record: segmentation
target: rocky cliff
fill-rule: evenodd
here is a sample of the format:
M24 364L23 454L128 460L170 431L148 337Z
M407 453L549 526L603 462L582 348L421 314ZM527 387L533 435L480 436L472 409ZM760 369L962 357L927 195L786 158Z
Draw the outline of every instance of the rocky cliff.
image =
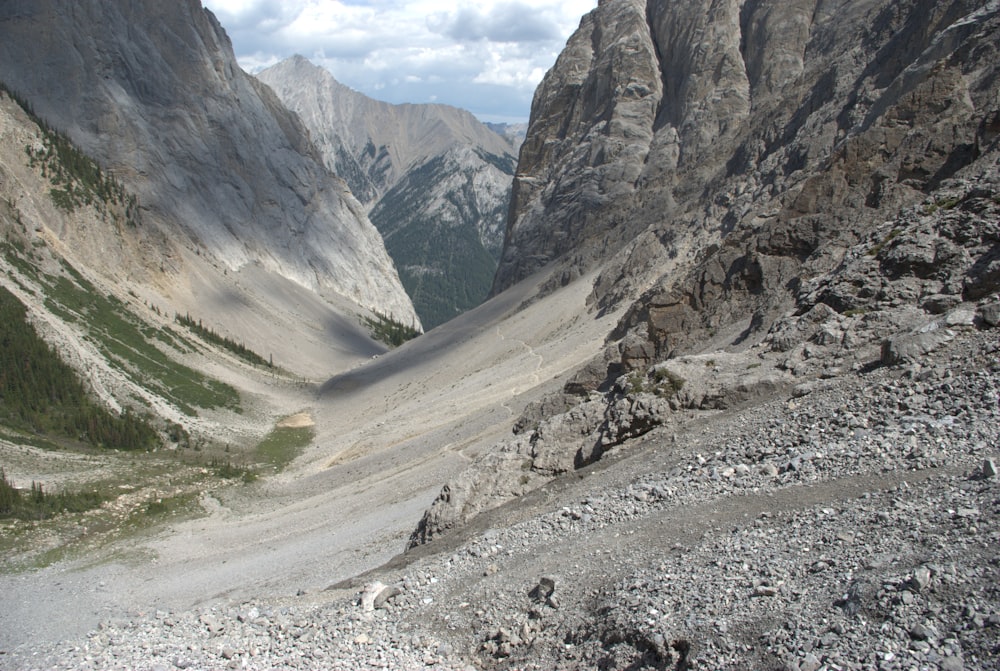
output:
M774 218L784 221L826 220L823 231L844 230L845 212L857 212L854 218L877 222L901 203L914 201L973 159L979 129L996 107L991 68L980 70L990 38L976 39L994 12L993 5L971 2L840 5L824 2L646 2L606 1L589 14L537 91L516 177L505 250L493 289L499 291L554 260L567 278L600 264L642 234L642 249L632 266L644 265L655 250L661 272L675 260L698 255L738 230L756 231ZM608 276L595 299L612 300L615 277ZM798 249L804 259L816 246Z
M777 394L807 395L832 379L881 366L913 365L964 329L991 329L998 323L1000 164L1000 2L795 3L608 0L586 17L537 92L515 182L504 253L493 288L497 292L544 267L550 289L597 268L590 306L601 311L628 306L604 353L566 385L563 393L529 409L514 428L517 434L444 488L413 536L420 543L503 501L524 495L553 477L592 464L606 452L686 412L727 409Z
M516 159L512 143L476 120L470 113L450 106L430 104L393 105L372 99L341 84L327 71L298 55L259 73L257 78L269 85L287 106L299 114L329 167L344 178L357 198L369 208L371 219L383 236L389 252L425 326L432 327L480 303L487 295L503 242L503 231Z
M35 111L126 183L138 195L147 225L159 226L172 243L229 271L255 266L363 310L375 309L409 323L417 319L379 236L342 180L330 175L297 118L286 110L270 90L238 68L228 38L213 16L196 0L165 4L142 0L112 3L47 0L40 2L8 2L0 8L0 79L33 105ZM163 260L164 269L179 271L177 253Z

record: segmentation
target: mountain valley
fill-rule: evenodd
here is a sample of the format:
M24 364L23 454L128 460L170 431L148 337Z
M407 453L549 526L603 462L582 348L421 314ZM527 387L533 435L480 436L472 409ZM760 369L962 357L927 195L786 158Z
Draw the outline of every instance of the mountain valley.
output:
M282 101L303 120L331 170L346 179L354 195L369 208L371 220L378 229L425 326L430 329L481 303L489 292L501 250L512 181L517 161L512 142L480 123L470 113L443 105L392 105L373 100L338 83L330 73L298 55L256 74L259 79L272 87Z
M0 521L0 669L769 669L986 670L1000 666L1000 77L1000 2L605 0L586 17L538 88L520 149L458 110L386 105L363 98L298 56L255 78L239 70L222 26L197 3L37 1L0 6L0 263L0 298L13 307L4 344L42 338L25 369L56 353L111 418L149 422L156 449L111 449L92 424L64 433L10 413L0 425L0 467L25 497L94 490L102 499L84 511ZM468 291L468 301L452 314L423 312L414 280L452 271ZM393 349L375 338L377 321L432 329ZM443 268L452 254L490 271L486 280ZM425 255L401 261L392 242Z

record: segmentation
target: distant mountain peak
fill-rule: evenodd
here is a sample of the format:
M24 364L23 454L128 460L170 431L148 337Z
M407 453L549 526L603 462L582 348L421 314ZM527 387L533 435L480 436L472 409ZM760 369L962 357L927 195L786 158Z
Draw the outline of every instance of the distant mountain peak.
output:
M440 323L479 303L487 295L503 239L511 183L516 165L516 150L509 139L479 122L470 112L442 104L392 104L372 99L339 83L330 72L297 55L257 74L307 126L328 167L345 180L357 198L370 209L372 220L382 233L405 286L427 327Z

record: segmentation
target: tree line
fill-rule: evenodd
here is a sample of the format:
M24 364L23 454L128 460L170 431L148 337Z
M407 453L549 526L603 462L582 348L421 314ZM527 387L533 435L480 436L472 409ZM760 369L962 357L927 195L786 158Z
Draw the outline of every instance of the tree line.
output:
M216 333L211 328L203 326L200 319L196 321L188 313L183 316L175 312L175 322L187 328L207 342L219 346L232 352L249 363L273 368L273 361L263 357L245 346L245 344Z
M91 400L77 375L39 335L27 319L27 310L17 297L4 287L0 287L0 422L13 428L78 440L95 446L117 449L151 449L160 443L158 433L146 418L128 410L118 416Z

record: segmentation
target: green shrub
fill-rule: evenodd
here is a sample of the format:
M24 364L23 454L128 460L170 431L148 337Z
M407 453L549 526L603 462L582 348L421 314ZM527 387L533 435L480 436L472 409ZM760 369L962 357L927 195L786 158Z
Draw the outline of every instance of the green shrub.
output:
M389 316L376 312L374 319L364 315L363 320L368 327L373 337L391 347L397 347L421 334L414 326L408 326Z
M205 341L231 351L239 357L252 364L267 367L273 367L273 361L264 358L255 352L246 347L244 343L240 343L230 338L222 336L214 332L211 328L203 326L200 319L196 321L187 314L183 317L175 313L175 321L179 324L186 327Z
M96 491L75 491L66 490L53 494L46 492L41 483L32 482L30 491L21 491L16 489L6 475L4 470L0 467L0 518L13 518L25 520L43 520L64 512L77 513L98 508L107 498Z
M666 368L656 368L653 374L657 389L657 393L662 396L670 396L678 392L683 388L685 381L683 378Z
M60 436L89 443L95 446L119 449L150 449L158 445L159 439L156 431L146 418L129 411L116 415L91 400L76 374L38 334L27 320L27 309L7 288L0 287L0 416L0 421L10 426L43 434Z

